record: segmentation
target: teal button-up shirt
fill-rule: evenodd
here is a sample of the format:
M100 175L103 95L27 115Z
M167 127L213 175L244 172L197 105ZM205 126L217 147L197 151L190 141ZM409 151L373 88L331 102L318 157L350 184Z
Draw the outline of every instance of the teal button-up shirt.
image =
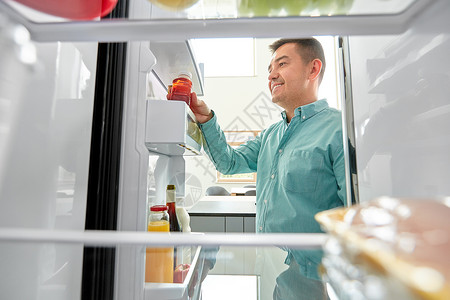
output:
M314 219L314 215L321 211L341 206L345 203L345 175L341 113L337 110L330 108L325 100L319 100L310 104L297 108L291 122L287 123L285 112L282 113L283 120L279 121L260 133L256 138L234 149L228 145L224 135L217 122L216 116L200 126L204 136L204 148L218 171L224 174L231 174L257 172L256 195L256 232L305 233L315 233L322 232L319 225ZM293 256L308 277L317 277L316 269L322 255L306 251L288 251L287 264Z

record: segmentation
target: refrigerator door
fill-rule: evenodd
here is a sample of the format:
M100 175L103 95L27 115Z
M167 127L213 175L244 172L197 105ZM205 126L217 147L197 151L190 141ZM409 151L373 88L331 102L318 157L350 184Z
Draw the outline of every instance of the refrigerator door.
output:
M57 42L40 44L27 41L27 30L17 23L7 23L3 18L0 27L0 155L0 229L23 228L84 231L85 225L86 199L88 178L93 102L95 84L97 43L61 43ZM1 299L80 299L83 246L66 247L60 243L38 247L32 244L17 248L13 244L2 243L0 254L0 269L3 277L0 283Z

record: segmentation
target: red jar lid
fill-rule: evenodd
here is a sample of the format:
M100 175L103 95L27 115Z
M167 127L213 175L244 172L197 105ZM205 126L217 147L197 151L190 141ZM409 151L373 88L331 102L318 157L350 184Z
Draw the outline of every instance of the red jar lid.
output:
M156 206L152 206L150 209L150 211L163 211L167 210L167 206L165 205L154 205Z

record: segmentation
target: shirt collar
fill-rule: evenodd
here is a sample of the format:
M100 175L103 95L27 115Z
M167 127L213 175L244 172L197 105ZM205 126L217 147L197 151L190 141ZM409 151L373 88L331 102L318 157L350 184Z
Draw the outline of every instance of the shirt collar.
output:
M327 102L326 99L322 99L313 102L309 104L296 108L294 113L294 117L299 115L302 122L308 119L323 110L329 107ZM284 110L281 114L284 121L287 122L286 116L286 112Z

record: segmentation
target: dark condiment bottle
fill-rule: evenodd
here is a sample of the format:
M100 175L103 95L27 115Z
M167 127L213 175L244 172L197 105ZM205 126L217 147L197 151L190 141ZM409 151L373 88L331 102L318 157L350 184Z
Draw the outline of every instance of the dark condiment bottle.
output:
M176 205L175 198L176 200L175 186L173 185L167 185L166 194L166 204L168 208L169 219L170 225L170 231L173 232L181 232L181 227L180 227L176 213Z
M178 77L174 79L171 86L169 86L168 93L168 100L174 100L183 101L190 105L191 98L191 94L192 82L191 80L192 76L190 72L186 72L184 71L179 73Z

